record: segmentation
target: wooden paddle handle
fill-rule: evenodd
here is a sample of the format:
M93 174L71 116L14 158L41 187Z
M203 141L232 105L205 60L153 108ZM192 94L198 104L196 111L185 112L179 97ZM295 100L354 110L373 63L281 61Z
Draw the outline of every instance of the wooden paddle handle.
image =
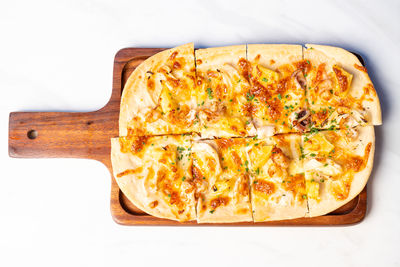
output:
M9 124L9 156L17 158L86 158L99 160L103 162L109 162L110 146L110 138L118 136L118 120L115 116L115 112L110 112L110 110L104 108L97 111L85 113L47 112L18 112L10 113Z

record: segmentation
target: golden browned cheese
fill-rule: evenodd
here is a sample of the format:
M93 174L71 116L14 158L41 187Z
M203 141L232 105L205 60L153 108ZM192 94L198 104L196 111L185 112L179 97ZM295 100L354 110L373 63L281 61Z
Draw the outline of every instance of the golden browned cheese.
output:
M168 115L168 120L172 123L178 126L183 127L191 127L195 121L190 115L190 113L191 109L187 105L183 105L179 107L179 110L174 109L169 112Z
M180 69L181 67L181 63L180 65L179 61L175 61L173 64L173 68L176 69Z
M310 72L311 66L310 62L307 60L301 60L303 61L295 62L294 64L297 68L298 69L302 70L304 74L305 73L306 74Z
M364 169L368 161L370 152L372 147L372 143L368 143L365 149L363 157L351 155L346 156L344 160L344 169L349 170L351 170L355 172L358 172Z
M132 174L139 173L142 171L142 168L140 167L136 169L128 169L122 172L117 174L117 176L116 174L117 178L123 177L123 176Z
M220 206L222 205L225 206L229 203L229 198L227 197L218 197L210 201L210 207L214 209L214 210Z
M244 144L244 139L240 138L219 138L221 139L216 139L215 141L220 149L227 149L235 145L239 145Z
M179 193L175 191L171 193L170 198L170 204L173 204L171 205L179 203L181 201L179 195Z
M149 91L154 91L155 87L155 84L153 79L148 79L147 82L147 89L151 90Z
M267 101L267 105L269 106L268 110L270 118L273 120L279 120L280 116L281 118L281 113L283 109L282 104L277 98L272 98L271 100Z
M145 134L144 127L143 129L143 124L139 117L136 116L132 118L133 119L131 120L136 122L134 124L138 126L134 128L132 128L128 127L127 132L127 137L132 136L144 136Z
M316 75L314 80L313 81L313 85L315 86L320 82L323 80L323 75L325 72L325 68L326 64L324 63L323 63L318 66Z
M291 192L295 198L296 195L299 201L304 201L303 193L304 195L305 193L305 183L304 174L298 174L291 176L287 177L282 185L285 190Z
M142 150L146 143L148 139L148 137L146 136L129 136L125 137L121 137L119 140L121 149L121 152L125 153L129 152L134 153L140 152Z
M231 153L232 159L233 157L233 162L238 166L242 165L242 163L241 159L236 151L232 151Z
M251 95L252 95L259 98L262 103L267 103L267 102L271 97L271 92L273 91L273 87L271 85L267 86L270 88L267 88L262 85L256 80L252 80L252 85L250 91Z
M366 67L358 65L359 64L354 64L354 67L359 70L364 72L367 73L367 71Z
M370 83L368 83L364 88L364 94L367 95L371 95L376 97L377 94L375 89L373 85ZM370 101L373 101L373 99L370 99Z
M290 84L290 75L289 77L285 77L279 80L277 84L276 92L281 95L284 95L289 88Z
M242 176L241 184L240 182L239 186L238 191L242 196L247 196L249 193L249 175L247 173Z
M253 182L253 186L254 190L255 190L262 193L269 195L273 194L276 190L275 184L271 182L258 179Z
M327 110L325 109L321 109L323 110L320 110L314 113L316 114L313 114L313 118L317 119L317 121L321 121L321 122L326 120L328 118L329 114Z
M154 201L149 204L150 208L154 208L158 206L158 201L156 200Z
M334 73L335 73L338 80L339 86L341 90L340 93L344 92L348 89L349 83L347 76L343 75L342 71L338 68L334 66L333 69Z
M282 151L281 149L275 146L272 150L271 153L271 157L272 159L275 164L282 168L287 168L289 165L289 160Z
M199 168L193 165L192 168L192 174L194 179L202 179L202 177L204 177Z
M340 190L336 189L333 190L335 198L338 200L343 200L347 199L348 196L350 191L351 185L351 181L344 181L344 190Z
M178 51L174 51L170 56L170 58L168 59L174 60L176 57L178 53Z
M248 99L251 103L251 107L247 109L251 112L256 128L261 129L265 126L274 126L275 133L287 133L295 131L301 131L301 128L308 128L308 126L301 125L295 120L299 119L298 114L305 109L305 94L306 82L304 72L309 70L309 61L295 61L290 63L280 64L273 68L271 66L267 67L259 63L256 57L252 62L249 75L251 85ZM303 119L301 124L306 124L307 120Z
M240 71L244 78L245 77L247 79L249 78L249 74L251 65L250 62L243 58L240 58L238 64Z

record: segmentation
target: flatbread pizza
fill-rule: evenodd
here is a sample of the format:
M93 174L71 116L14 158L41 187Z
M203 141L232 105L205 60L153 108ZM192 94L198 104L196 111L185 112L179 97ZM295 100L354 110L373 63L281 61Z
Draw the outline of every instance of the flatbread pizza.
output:
M160 52L149 58L136 68L127 81L122 95L119 123L119 137L111 139L111 157L114 177L122 191L135 206L153 216L179 221L193 221L207 223L261 222L327 215L349 202L363 190L371 173L375 148L374 126L382 123L379 99L366 70L356 56L341 48L318 45L278 45L256 44L209 48L195 50L191 43Z

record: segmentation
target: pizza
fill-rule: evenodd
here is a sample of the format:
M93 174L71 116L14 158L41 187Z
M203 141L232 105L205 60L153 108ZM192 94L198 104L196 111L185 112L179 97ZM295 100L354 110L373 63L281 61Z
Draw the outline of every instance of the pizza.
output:
M200 49L195 51L196 63L197 86L196 90L198 107L198 116L200 120L200 127L199 132L203 138L222 137L247 136L256 135L250 114L250 104L248 100L250 85L246 75L247 70L242 65L247 65L246 58L246 45L221 48L214 48Z
M161 218L183 221L192 220L196 218L196 212L195 187L193 183L191 167L192 163L191 152L191 136L179 135L176 136L170 135L165 136L141 137L126 137L112 138L111 143L112 148L111 155L114 176L121 190L134 205L148 213Z
M246 151L246 140L243 138L223 138L221 139L198 141L193 146L193 160L192 171L194 179L199 184L198 189L198 193L197 218L198 222L229 222L252 221L252 213L250 201L249 183L250 179L248 161Z
M313 126L323 129L351 127L370 125L379 125L382 123L379 99L365 67L363 67L361 63L355 55L341 48L327 46L307 44L304 53L304 58L306 62L304 72L306 76L307 86L307 99L312 122Z
M124 87L121 100L119 124L119 136L125 136L130 135L135 136L169 134L195 132L198 124L198 120L195 113L196 101L194 101L195 89L194 91L195 80L194 45L191 43L171 49L163 51L149 58L140 64L129 77Z
M372 170L375 145L374 126L382 123L379 99L365 68L353 54L341 48L318 45L281 45L255 44L201 49L195 50L192 43L163 51L147 59L134 70L126 83L122 94L119 124L119 137L111 139L111 157L114 176L121 190L136 207L153 216L179 221L195 221L202 223L264 222L325 215L348 203L364 189Z
M248 70L251 87L250 93L252 117L256 127L258 136L269 136L280 133L299 132L305 132L307 125L303 125L300 120L302 115L306 110L306 96L305 89L306 83L302 67L302 46L298 45L260 45L248 45L248 57L249 61Z
M297 134L288 134L284 135L278 135L266 140L252 140L248 154L251 168L251 195L254 221L257 222L273 220L281 220L302 217L306 216L308 211L307 207L306 188L305 177L301 157L301 135Z
M303 135L303 154L302 154L306 183L306 187L309 211L307 216L316 216L325 214L340 207L348 202L361 192L365 185L372 170L375 145L374 129L372 125L363 127L358 126L354 128L337 130L316 131Z

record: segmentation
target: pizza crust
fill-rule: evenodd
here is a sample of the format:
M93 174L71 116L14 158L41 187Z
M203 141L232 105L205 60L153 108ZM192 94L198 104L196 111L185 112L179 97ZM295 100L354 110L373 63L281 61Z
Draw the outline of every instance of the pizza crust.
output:
M240 58L246 58L246 45L234 45L236 46L217 47L201 49L197 49L195 52L196 63L197 65L197 70L205 72L210 68L214 69L225 64L230 64L234 66L237 64Z
M254 62L257 56L260 56L258 63L270 69L275 70L280 66L286 64L290 64L294 62L302 61L302 45L278 44L249 44L247 47L247 54L249 62Z

